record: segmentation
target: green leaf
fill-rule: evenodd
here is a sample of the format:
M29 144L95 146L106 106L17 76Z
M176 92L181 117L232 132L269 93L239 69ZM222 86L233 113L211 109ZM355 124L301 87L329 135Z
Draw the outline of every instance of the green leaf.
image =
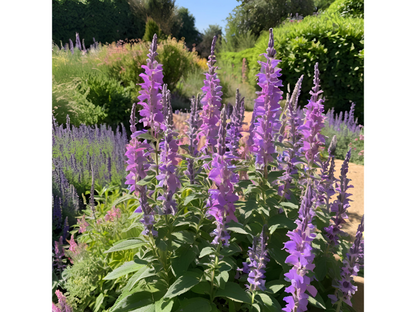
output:
M138 309L133 310L130 312L155 312L155 306L152 302L152 304L147 305Z
M154 137L148 132L144 132L146 133L143 133L137 136L136 138L139 138L148 140L153 141L154 139Z
M256 297L259 297L259 301L262 305L265 308L261 310L263 311L266 312L277 312L281 311L281 307L277 300L274 298L264 293L258 293Z
M209 255L215 252L214 248L210 247L204 247L201 251L199 257L200 258L205 257L203 256Z
M156 302L155 305L155 312L170 312L172 309L174 304L174 300L167 300L163 298L162 298Z
M152 294L148 292L138 292L128 295L118 302L111 310L111 312L125 312L130 311L133 309L141 308L145 308L149 305L152 305Z
M128 286L126 285L129 291L130 290L133 288L136 283L145 278L148 277L156 275L156 273L154 269L149 267L145 267L147 266L143 267L138 271L130 278L128 282Z
M314 299L310 294L308 297L308 301L313 305L316 307L326 310L325 304L322 298L318 292Z
M228 283L229 275L227 271L223 271L219 273L221 274L215 276L215 278L220 288L220 289L224 289L225 287L227 281Z
M115 279L122 276L126 275L129 273L134 272L142 268L143 266L143 264L137 264L137 263L133 261L131 261L124 263L124 264L108 274L104 278L104 280L110 280Z
M210 312L212 309L210 301L206 299L198 297L194 298L188 299L184 299L181 303L181 308L175 311L178 312L197 312L195 311L202 312Z
M225 285L225 289L218 289L215 294L215 297L224 297L230 299L234 301L239 302L251 303L251 298L249 294L241 288L238 284L231 282L227 282Z
M187 245L184 245L188 247L186 248L181 252L180 253L179 252L177 257L173 258L172 263L172 269L175 276L176 277L181 276L182 274L186 272L190 264L194 261L196 257L196 253Z
M280 228L287 228L292 230L296 228L296 225L293 220L292 220L288 218L282 213L277 215L276 215L269 219L268 223L270 232L270 234L273 234L274 231Z
M283 283L279 280L275 280L268 282L265 284L266 288L270 289L273 293L274 294L275 294L280 290L286 286L285 284L281 284Z
M327 259L325 255L324 255L321 254L316 257L314 263L315 261L316 266L314 270L315 272L315 276L318 281L322 281L325 277L327 273Z
M209 282L205 281L199 283L193 287L192 287L191 291L201 295L206 294L210 294L211 286Z
M100 294L97 298L95 302L95 303L94 307L93 312L98 312L101 307L102 304L104 300L104 296L103 293L100 293Z
M190 271L186 272L175 281L169 288L167 292L164 297L169 299L180 295L186 292L194 286L199 283L200 274L199 274L195 272Z
M281 206L293 209L298 209L299 206L290 202L283 202L279 204L281 205Z
M125 250L137 248L146 243L141 240L137 239L133 239L129 240L123 241L110 248L110 249L104 252L105 253L110 253L112 252Z
M173 240L180 244L192 244L194 241L194 235L187 231L183 231L179 232L176 232L172 233L172 237L173 235L176 239Z
M187 196L184 201L184 205L186 206L187 205L192 201L199 198L202 198L202 194L196 193L197 194L192 194Z
M227 231L229 231L245 235L253 236L252 235L243 229L239 227L227 227Z

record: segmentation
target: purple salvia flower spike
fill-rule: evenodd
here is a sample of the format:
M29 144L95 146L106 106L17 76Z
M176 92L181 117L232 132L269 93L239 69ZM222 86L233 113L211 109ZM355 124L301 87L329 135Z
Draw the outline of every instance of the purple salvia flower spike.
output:
M188 130L187 134L189 139L189 152L191 156L195 157L199 154L197 149L199 140L198 139L198 134L201 123L200 123L198 107L200 100L199 94L195 99L194 95L191 100L191 111L189 115L188 124ZM196 171L194 167L194 158L187 158L187 169L185 173L189 178L191 184L195 184Z
M227 147L229 148L231 155L238 156L239 143L242 136L241 131L241 127L243 123L245 107L244 106L244 98L240 98L239 88L236 91L236 102L231 114L230 118L230 122L227 128Z
M290 254L284 262L293 265L288 273L284 274L287 280L291 282L291 286L287 287L284 291L292 295L282 299L288 304L281 310L288 312L302 312L307 311L308 297L307 291L315 298L317 291L311 284L311 279L307 274L313 271L314 267L313 261L315 257L311 243L315 236L315 227L312 222L313 217L315 214L313 207L313 190L309 182L306 188L299 211L299 219L294 222L298 225L296 229L287 233L290 240L284 244L284 249Z
M145 82L140 84L142 88L138 97L140 103L137 103L143 107L140 111L140 115L144 118L140 119L144 127L149 126L151 134L156 138L159 134L160 130L165 130L162 102L162 94L158 91L162 90L163 80L162 64L159 64L154 58L159 54L156 52L157 48L157 37L155 33L150 47L147 61L147 65L143 65L141 66L146 72L139 75Z
M137 103L133 103L131 111L130 122L130 129L131 133L135 133L137 131L136 124L136 116L135 118L136 113L136 109Z
M340 178L339 183L336 183L336 191L338 191L337 199L331 204L331 211L337 214L331 218L331 223L328 227L324 228L326 235L332 246L338 246L341 236L347 235L342 231L342 225L346 223L345 219L348 219L347 210L350 206L350 201L349 197L353 194L347 193L348 189L353 188L353 186L348 183L352 180L347 178L348 168L349 161L351 156L351 148L347 153L344 161L341 167L340 174Z
M140 206L134 211L137 213L143 213L143 218L139 221L144 225L145 229L141 234L146 236L150 234L151 234L155 237L158 235L157 231L153 228L153 226L155 222L154 216L154 212L150 206L147 200L147 196L146 187L141 185L138 189Z
M216 61L214 53L215 45L217 38L218 37L214 36L211 47L211 54L208 58L208 71L205 75L204 85L201 89L204 93L201 103L203 105L203 109L201 115L202 122L200 136L205 136L206 141L202 149L206 152L214 152L214 148L217 143L217 139L219 126L218 123L220 118L221 98L222 94L221 90L220 81L217 77L216 69L218 68L215 65Z
M245 286L251 291L266 290L265 284L265 280L266 266L269 261L267 254L267 239L265 231L266 226L265 224L259 238L254 236L253 242L253 246L249 248L248 252L249 258L249 262L243 262L243 268L237 270L247 274L249 274L247 280L250 284Z
M315 67L314 86L310 92L312 96L311 99L304 109L305 117L304 124L299 127L303 137L303 145L302 149L308 162L308 168L311 169L314 162L316 162L320 147L325 144L325 137L320 133L324 125L325 115L323 114L324 108L322 99L318 99L318 95L323 92L319 88L320 85L318 63L316 63Z
M266 168L268 163L273 161L271 154L275 153L273 138L279 133L281 125L280 118L281 109L279 102L282 98L282 91L278 88L283 86L281 81L277 78L281 76L280 69L276 67L280 61L273 58L275 54L273 46L273 32L271 28L269 31L269 46L266 53L262 54L266 59L266 62L259 61L262 69L258 75L258 84L263 91L257 92L258 96L256 100L255 113L256 117L253 139L252 151L256 156L256 162L257 166ZM265 176L267 172L265 168Z
M357 276L358 272L362 269L364 261L364 243L363 239L364 225L364 214L361 221L361 222L357 229L355 239L349 251L346 255L343 262L343 266L341 270L341 277L340 281L337 281L334 287L338 290L335 295L327 295L331 299L332 305L338 301L339 306L344 302L351 306L352 306L351 299L358 287L353 284L353 276Z

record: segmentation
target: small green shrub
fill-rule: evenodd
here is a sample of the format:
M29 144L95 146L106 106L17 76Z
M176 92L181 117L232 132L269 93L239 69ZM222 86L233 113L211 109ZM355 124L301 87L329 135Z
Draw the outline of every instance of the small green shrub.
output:
M337 0L331 4L327 9L327 13L339 13L341 16L346 17L360 18L364 18L364 0Z
M144 41L151 42L153 38L154 34L156 34L159 39L160 37L160 29L158 25L153 19L149 18L148 19L146 23L145 31L144 35L142 39Z

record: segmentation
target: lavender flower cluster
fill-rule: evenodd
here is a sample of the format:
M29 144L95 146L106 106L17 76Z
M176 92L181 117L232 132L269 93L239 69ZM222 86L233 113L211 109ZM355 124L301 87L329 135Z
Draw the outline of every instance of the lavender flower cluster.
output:
M99 44L95 39L93 36L93 44L91 44L89 48L85 47L84 39L82 39L82 45L79 35L79 33L76 33L75 46L75 48L73 42L70 38L69 40L69 44L67 43L66 42L63 46L61 41L61 45L60 49L59 46L55 45L59 51L69 52L70 51L73 55L74 53L74 48L78 49L80 51L84 54L86 53L90 53L99 49Z
M335 114L334 108L330 109L326 114L327 120L327 126L334 129L339 132L349 132L354 134L358 136L360 134L362 126L358 124L358 118L354 119L354 113L355 103L351 103L350 111L342 112L338 113L340 114Z

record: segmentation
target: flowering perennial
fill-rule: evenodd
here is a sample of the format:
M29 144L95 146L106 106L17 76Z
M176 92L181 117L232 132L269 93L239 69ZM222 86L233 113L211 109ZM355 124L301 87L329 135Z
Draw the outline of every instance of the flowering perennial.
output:
M359 226L358 226L354 242L346 256L343 262L343 267L341 271L341 280L333 287L337 288L337 295L328 295L328 296L333 304L340 299L339 305L343 301L352 306L351 300L352 296L357 290L357 286L353 285L353 276L357 276L358 273L363 264L364 254L364 242L362 237L364 230L364 215Z
M252 150L256 156L256 164L260 167L267 167L267 163L273 161L271 154L275 153L275 149L273 143L274 136L279 132L281 126L280 117L281 110L279 102L282 98L282 91L278 88L283 86L281 81L277 78L281 76L280 69L276 67L280 60L273 59L276 53L274 46L273 31L271 27L269 30L269 41L267 53L262 54L266 58L266 62L258 61L261 66L261 71L257 75L259 80L258 84L263 90L257 93L259 94L256 100L255 116L256 120L255 125Z
M220 81L217 77L216 71L217 67L215 66L216 60L214 53L215 46L217 38L218 37L214 36L211 47L211 54L208 58L208 71L205 75L204 85L201 89L204 93L201 103L203 105L203 109L201 115L202 122L200 135L204 135L206 139L203 149L214 153L214 146L216 146L219 127L218 123L220 119L221 98L222 94L221 90Z
M321 146L325 144L325 140L324 136L320 134L321 130L324 126L324 122L325 116L323 113L324 108L322 99L318 99L318 96L324 91L319 90L320 84L319 86L320 81L319 77L318 62L315 66L314 82L314 86L310 92L311 96L309 103L305 106L304 110L305 114L305 120L303 125L298 129L301 131L303 138L303 145L302 149L309 164L309 168L312 168L312 163L316 162L316 157L318 153Z
M63 244L63 239L62 235L59 239L59 241L55 241L54 244L54 261L53 265L56 269L58 272L62 272L66 266L63 262L63 260L65 256Z
M82 218L77 220L77 224L79 225L79 231L77 232L81 233L85 232L87 228L89 225L87 221L85 219L85 215L83 215Z
M243 123L245 107L244 106L244 97L240 98L239 88L236 92L236 102L233 110L230 117L230 122L227 128L227 146L229 149L231 154L238 157L239 142L242 136L241 131L241 127Z
M53 311L60 312L72 312L72 309L66 301L66 297L58 290L56 290L55 293L58 298L58 303L57 307L54 303L52 303L52 307Z
M147 61L147 65L143 65L141 66L146 72L139 75L145 82L140 84L141 88L140 95L138 96L139 102L138 104L144 107L140 110L140 114L143 118L139 120L141 121L145 127L149 126L152 134L156 136L158 135L160 130L165 130L163 123L164 121L162 109L162 96L159 91L162 89L163 81L162 64L159 64L154 58L159 54L156 52L157 48L157 37L155 33L150 47Z
M189 153L192 157L196 157L198 154L198 148L197 150L199 140L198 139L198 134L201 123L198 108L200 100L199 95L196 98L192 96L191 103L191 110L188 121L188 130L187 134L189 138ZM187 158L187 169L185 173L189 178L191 184L195 184L196 171L194 167L194 158Z
M243 268L238 270L244 273L249 274L247 280L250 284L245 286L251 291L262 290L266 290L265 283L266 264L270 261L267 255L267 238L265 232L265 227L264 227L259 238L254 236L253 242L253 246L249 247L248 254L249 258L249 262L243 262Z
M347 178L348 168L349 161L351 156L351 148L347 153L344 161L341 167L340 174L340 179L339 183L336 183L336 190L339 194L337 195L337 199L332 203L331 207L331 211L337 214L331 218L331 223L329 227L324 228L326 235L330 241L334 246L338 245L338 242L341 236L346 234L341 230L343 224L347 222L344 220L349 218L346 212L350 205L349 203L350 201L349 197L353 194L347 193L348 189L353 188L353 186L348 183L352 180Z
M223 109L221 113L221 122L219 132L219 138L217 148L218 152L212 161L211 166L212 168L208 176L216 185L216 189L210 189L209 191L210 197L207 204L209 208L207 213L215 217L217 227L212 234L214 236L213 244L215 245L223 241L224 245L228 246L228 241L230 237L226 229L225 223L229 222L231 220L238 221L234 214L235 210L234 202L238 201L238 196L234 194L234 184L238 182L238 176L232 170L229 160L225 155L226 118L225 109Z
M319 195L319 201L318 205L325 204L329 213L330 207L329 201L330 197L335 194L334 184L335 180L334 174L335 170L335 152L337 140L336 142L336 136L334 135L329 146L328 150L329 158L321 164L321 172L320 177L321 179L318 185Z
M283 181L283 184L279 185L278 191L280 196L284 196L286 199L290 199L291 193L290 189L292 185L293 176L297 174L298 171L296 165L298 162L298 158L300 154L299 150L301 145L300 141L301 137L298 129L302 123L302 120L296 112L295 107L301 90L301 86L303 79L303 74L297 82L293 94L287 102L285 133L284 137L291 145L283 154L286 163L282 169L285 170L282 176L279 180Z
M284 244L284 249L290 254L284 262L293 265L288 273L284 274L287 280L291 282L291 286L287 287L284 291L292 295L282 299L288 304L281 310L288 312L302 312L307 311L308 295L306 292L307 290L313 297L316 296L317 291L315 287L310 285L311 279L307 274L313 270L315 266L313 262L315 256L312 252L312 248L311 243L315 236L314 232L315 228L312 222L313 217L315 214L313 207L313 191L311 185L308 183L299 211L299 219L295 221L297 225L296 229L287 233L290 240Z
M112 207L112 209L108 211L105 217L105 221L109 221L112 222L117 219L120 218L121 218L121 212L120 208L118 208Z

